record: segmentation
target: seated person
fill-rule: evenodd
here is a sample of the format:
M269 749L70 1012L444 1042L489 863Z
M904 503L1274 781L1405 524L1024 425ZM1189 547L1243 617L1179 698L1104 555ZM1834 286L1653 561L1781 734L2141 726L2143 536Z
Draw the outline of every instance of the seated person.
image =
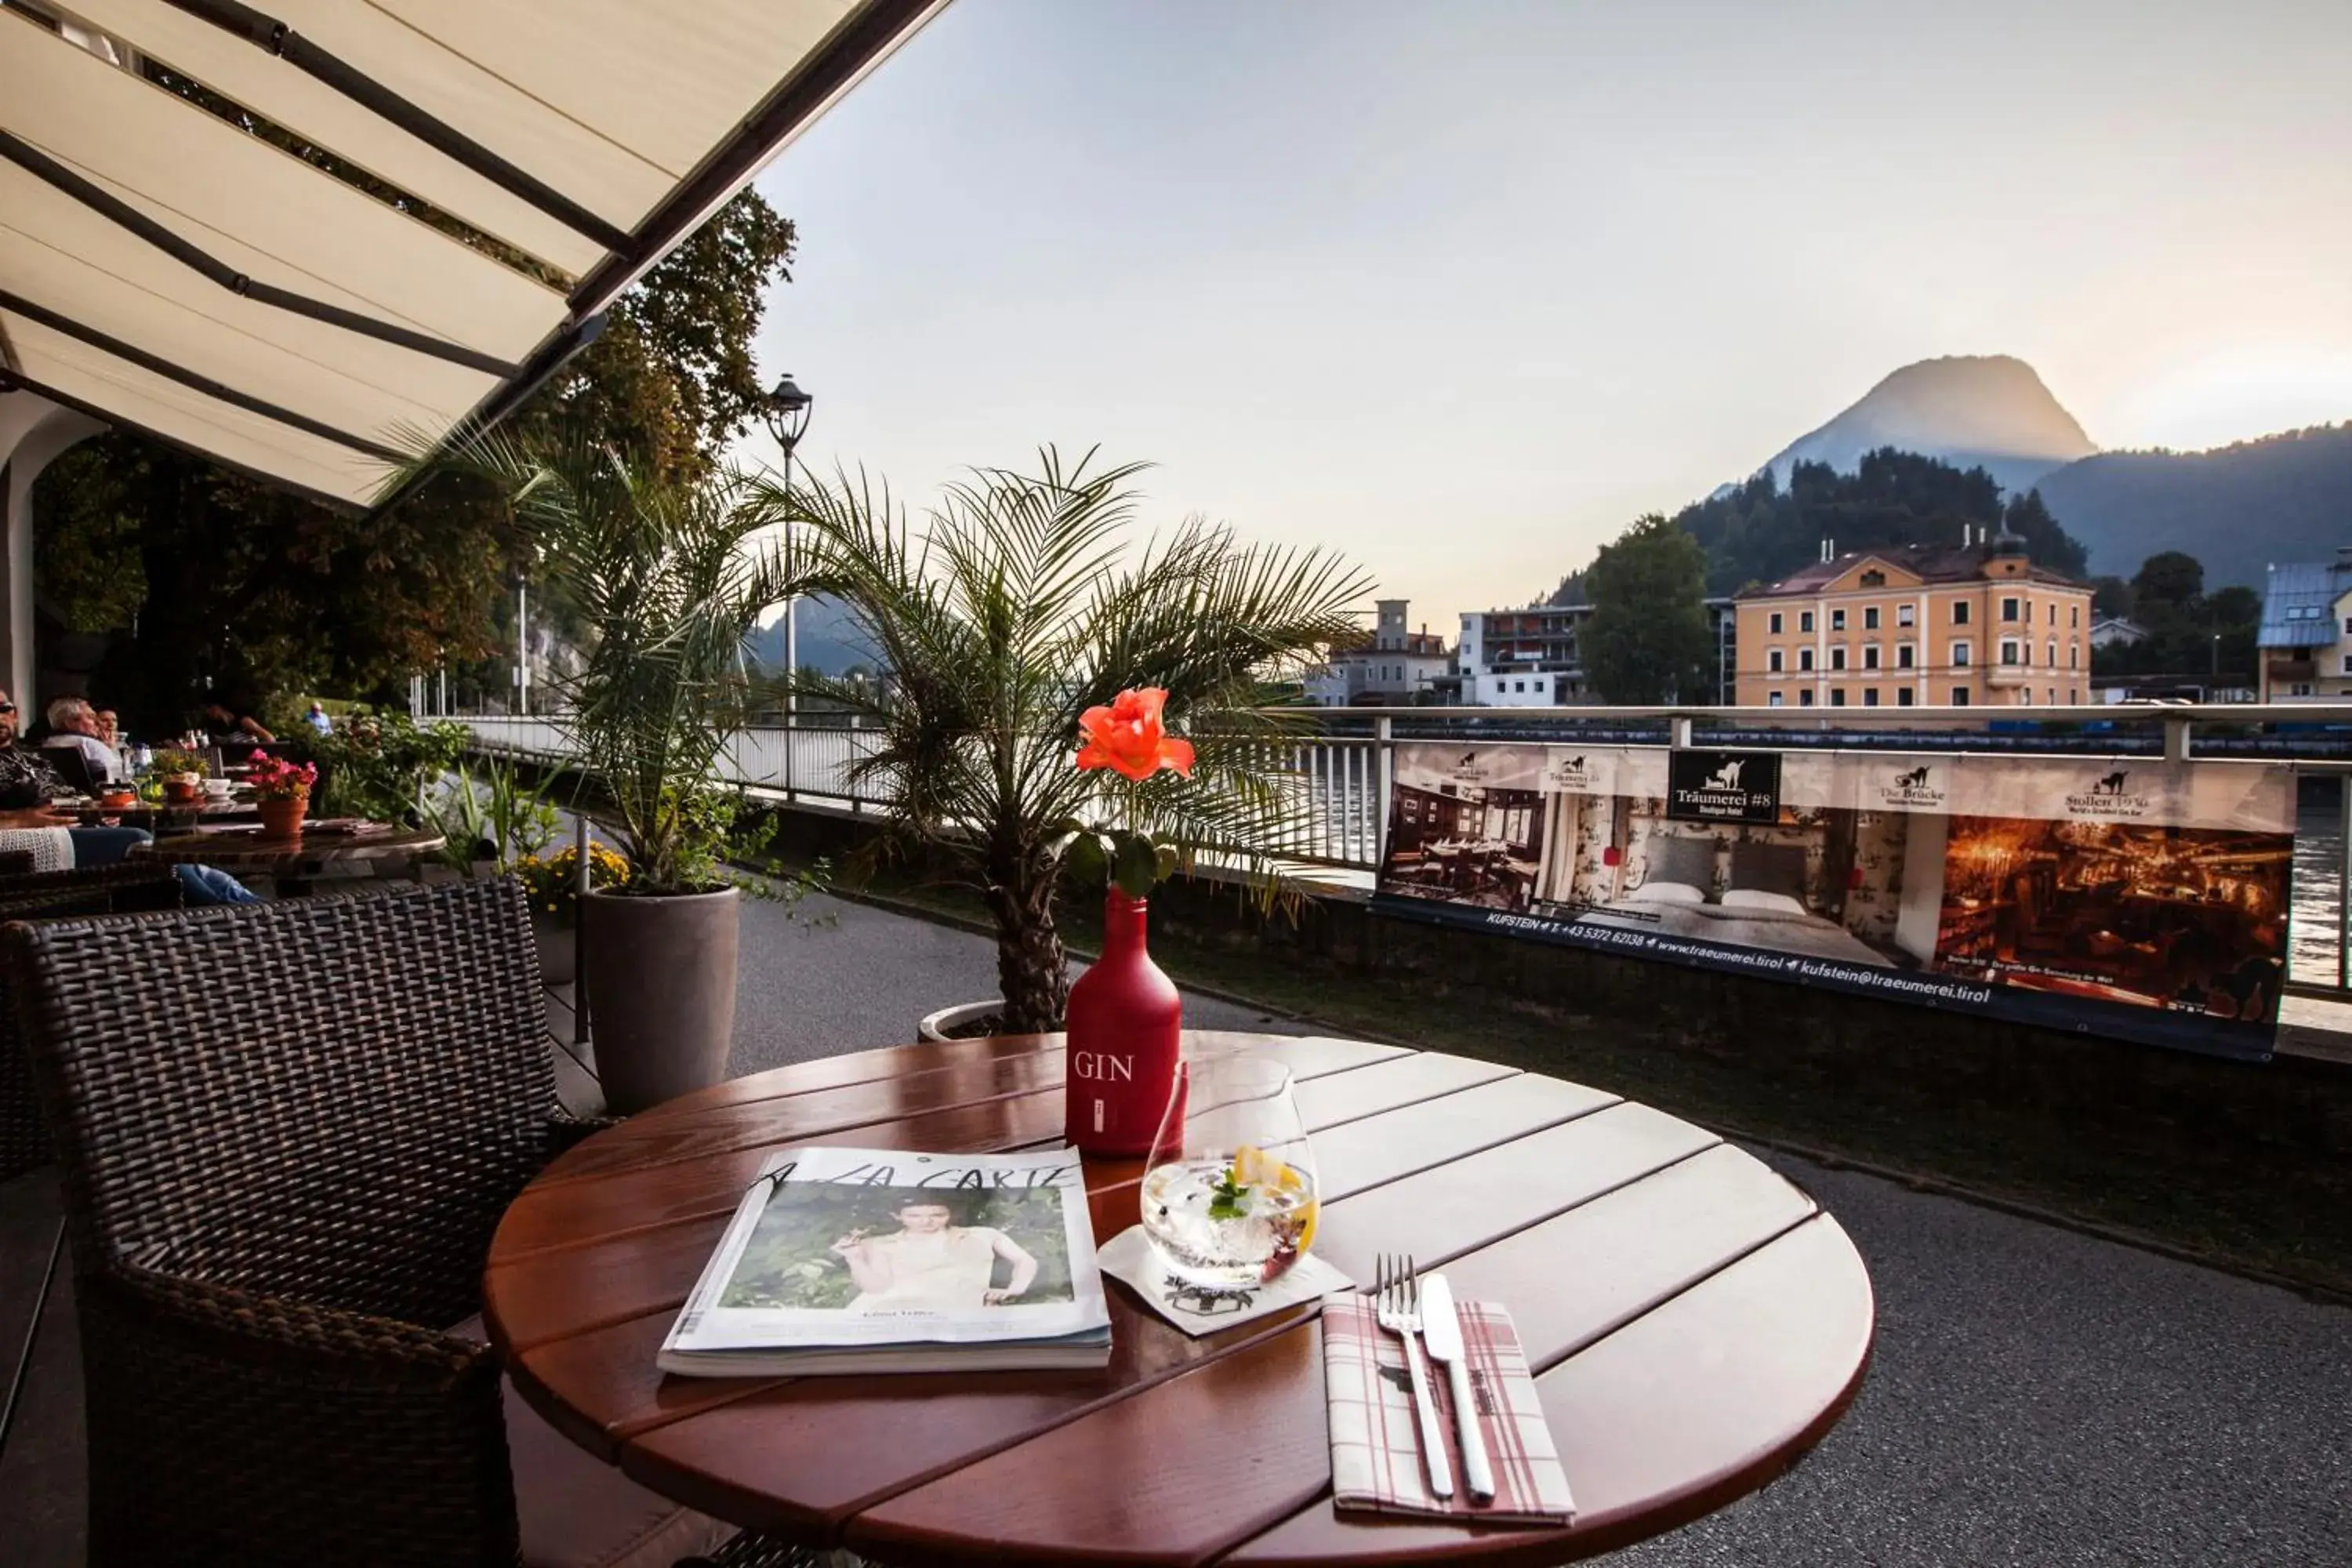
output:
M277 738L256 719L219 701L212 701L203 706L198 716L198 725L207 736L217 742L247 741L268 743Z
M332 732L333 725L331 718L318 701L314 700L309 704L303 721L314 731L320 734L329 734Z
M124 750L117 712L112 710L99 710L95 715L99 726L98 738L119 752Z
M85 699L63 696L47 704L47 719L53 732L43 742L43 748L79 751L95 784L130 782L131 775L119 752L103 739L98 713Z
M135 827L77 826L73 817L49 809L50 797L68 793L37 750L17 744L16 706L0 690L0 848L31 850L37 872L116 864L126 858L132 846L152 841L152 834ZM175 869L190 905L256 902L259 900L234 878L210 866L179 866Z

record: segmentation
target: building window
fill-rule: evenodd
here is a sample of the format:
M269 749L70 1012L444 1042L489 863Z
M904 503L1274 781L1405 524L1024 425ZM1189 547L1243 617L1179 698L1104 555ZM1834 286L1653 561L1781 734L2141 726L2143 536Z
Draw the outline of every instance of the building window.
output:
M1831 662L1830 668L1833 672L1845 670L1846 665L1846 649L1842 646L1832 647L1830 651Z
M2079 668L2079 645L2069 643L2067 667L2071 669Z
M2057 706L2057 690L2053 688L2045 689L2045 700L2048 705Z
M1913 645L1906 643L1898 646L1896 651L1896 665L1898 668L1908 669L1914 668L1915 658L1915 650Z
M2067 700L2069 705L2075 705L2079 703L2079 689L2069 687L2067 694Z
M1845 705L1845 692L1843 689L1840 688L1832 689L1830 693L1830 705L1835 707L1842 707Z
M1515 684L1515 691L1524 693L1527 689L1527 682L1523 679L1519 679Z
M1896 690L1896 706L1909 706L1914 705L1915 693L1910 687L1898 687Z
M1843 631L1846 627L1846 611L1843 608L1835 608L1831 613L1831 631Z
M1812 633L1815 628L1815 618L1814 612L1809 610L1800 613L1800 633Z
M1784 693L1779 690L1773 690L1768 694L1768 706L1776 708L1783 706Z
M1970 605L1967 600L1956 600L1953 605L1952 624L1956 626L1969 625L1970 621Z
M1867 688L1863 690L1863 705L1868 707L1879 706L1879 690L1875 688Z
M1800 691L1799 698L1799 706L1811 706L1814 704L1814 694L1810 689Z
M2047 606L2046 624L2053 628L2056 624L2056 605L2054 602Z
M1970 689L1964 686L1954 688L1951 696L1951 706L1968 706L1970 701Z
M1783 669L1783 651L1778 647L1768 650L1768 671L1771 673L1780 673Z
M2020 600L2012 595L2002 598L2000 618L2004 623L2014 622L2020 620Z
M2003 639L2000 645L2000 662L2005 666L2017 666L2020 662L2020 644L2014 639Z
M1954 668L1967 668L1970 665L1971 645L1964 640L1951 644L1951 663Z
M1863 668L1867 670L1874 670L1880 668L1880 648L1875 644L1867 646L1863 649L1864 662Z
M2352 653L2343 656L2343 672L2348 674L2352 674Z
M1769 634L1774 636L1780 636L1783 630L1783 615L1779 612L1771 612L1769 616Z
M1899 627L1911 627L1914 624L1914 606L1906 604L1896 606L1896 623Z
M2312 696L2315 689L2311 682L2296 682L2290 687L2290 696L2304 697Z
M1876 606L1867 606L1864 612L1864 627L1867 630L1880 630L1880 609Z
M1814 668L1814 650L1810 647L1799 648L1799 668L1801 672L1811 672Z
M1865 587L1880 587L1885 584L1885 573L1875 568L1864 572L1858 579L1860 585Z
M2054 669L2057 666L2057 644L2054 638L2047 640L2045 650L2046 655L2045 667Z

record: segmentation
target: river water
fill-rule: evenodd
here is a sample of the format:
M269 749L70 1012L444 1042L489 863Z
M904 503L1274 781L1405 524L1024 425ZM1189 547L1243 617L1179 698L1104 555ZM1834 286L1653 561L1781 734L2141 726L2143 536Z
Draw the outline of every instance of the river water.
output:
M2300 783L2290 928L2290 974L2294 980L2330 986L2337 983L2341 870L2344 849L2340 807L2340 783L2330 778L2308 778Z

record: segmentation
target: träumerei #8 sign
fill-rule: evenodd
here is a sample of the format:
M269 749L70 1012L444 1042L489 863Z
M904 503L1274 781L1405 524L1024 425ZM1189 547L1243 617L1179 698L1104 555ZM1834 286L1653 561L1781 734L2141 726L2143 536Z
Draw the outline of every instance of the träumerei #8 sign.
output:
M2292 770L2274 765L2182 766L2143 758L2027 758L1598 747L1410 743L1396 747L1392 805L1375 904L1382 912L2248 1058L2269 1056L2285 966L2294 803Z

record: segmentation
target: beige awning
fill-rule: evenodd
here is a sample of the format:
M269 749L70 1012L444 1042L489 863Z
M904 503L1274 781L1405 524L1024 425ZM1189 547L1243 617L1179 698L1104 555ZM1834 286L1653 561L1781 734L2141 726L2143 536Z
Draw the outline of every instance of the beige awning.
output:
M416 433L501 416L590 337L613 298L740 190L771 157L946 2L940 0L0 0L0 373L50 397L339 502L365 504L382 484L384 456Z

